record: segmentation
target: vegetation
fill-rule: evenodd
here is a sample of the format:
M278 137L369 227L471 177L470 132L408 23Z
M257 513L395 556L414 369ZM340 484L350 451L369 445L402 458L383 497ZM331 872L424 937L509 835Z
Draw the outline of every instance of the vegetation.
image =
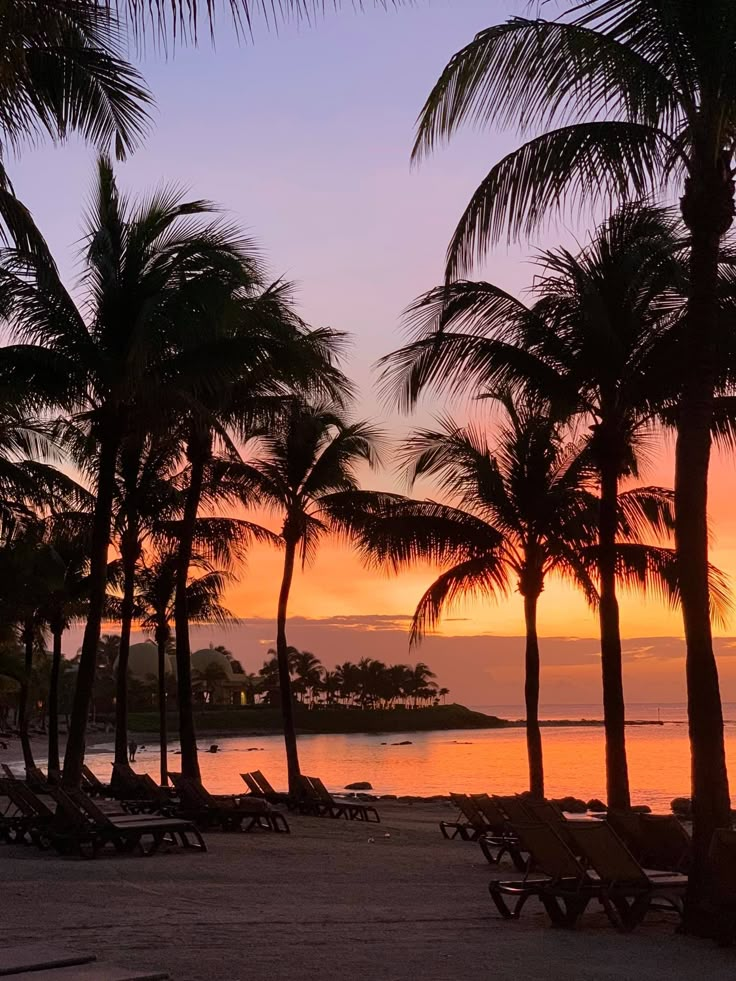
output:
M130 709L139 695L127 669L133 625L154 633L158 649L157 699L165 780L166 650L174 642L182 771L198 777L194 702L214 681L192 674L189 623L229 620L222 593L255 541L284 549L274 657L260 672L263 699L280 700L291 789L300 773L295 731L303 716L399 715L398 704L438 715L443 706L420 707L443 696L428 669L367 660L326 672L314 657L287 646L288 603L297 560L306 565L327 532L354 541L366 559L397 571L420 560L439 566L415 613L411 639L417 642L463 596L496 597L516 587L524 600L527 731L531 791L542 795L544 775L538 716L540 658L536 607L548 575L563 576L580 587L599 619L609 805L628 807L619 589L649 589L683 608L693 782L695 862L690 880L688 926L708 930L703 912L711 834L731 821L720 693L710 623L729 609L726 582L708 561L707 492L712 440L732 449L736 440L733 258L736 11L732 0L709 0L706 16L688 0L593 0L569 5L555 21L519 17L483 31L449 61L421 112L414 154L418 159L465 124L513 123L536 134L492 167L466 208L448 248L445 281L408 308L409 342L383 361L385 390L406 411L432 388L475 403L467 421L444 418L409 437L400 453L412 493L427 483L443 500L361 490L362 471L376 464L381 435L371 423L352 421L352 387L339 367L342 335L306 325L296 313L289 283L270 280L257 247L207 201L191 200L166 185L139 202L119 192L110 157L132 151L146 131L151 96L123 56L122 16L143 36L195 35L198 9L212 16L213 3L11 1L1 4L0 146L4 152L44 134L58 141L76 132L102 151L83 235L81 278L73 292L66 287L42 236L0 164L0 306L5 342L0 355L0 694L15 703L26 766L35 764L28 733L34 703L49 721L49 768L59 770L58 715L70 710L63 782L79 783L87 729L100 702L115 706L116 759L124 760ZM604 203L613 213L575 253L558 248L541 253L529 304L488 283L462 279L500 238L535 234L550 212ZM647 446L668 430L676 434L675 490L641 486ZM62 633L76 619L86 623L81 651L72 665L62 657ZM651 204L670 191L680 196L679 215ZM119 640L101 640L102 624L120 621ZM263 510L279 517L278 534L259 523ZM304 15L311 5L288 4L272 13ZM232 0L234 17L250 16L246 0Z

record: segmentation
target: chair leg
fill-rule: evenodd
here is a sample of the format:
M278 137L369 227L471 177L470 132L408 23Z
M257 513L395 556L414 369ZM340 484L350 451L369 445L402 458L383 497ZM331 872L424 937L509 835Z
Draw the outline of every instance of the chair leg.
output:
M508 920L515 918L514 914L516 910L512 911L508 906L503 895L500 891L496 882L492 881L489 885L489 893L501 917Z

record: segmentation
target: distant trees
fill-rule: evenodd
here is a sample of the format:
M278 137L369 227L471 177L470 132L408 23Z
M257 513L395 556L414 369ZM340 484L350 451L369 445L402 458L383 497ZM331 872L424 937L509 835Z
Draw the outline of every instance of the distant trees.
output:
M292 692L296 702L309 707L339 706L367 709L390 709L400 705L413 708L436 704L449 693L449 689L439 688L433 679L437 677L424 662L412 666L404 664L388 665L377 659L363 658L356 663L347 661L336 666L334 670L327 670L313 653L288 647L288 658ZM259 672L264 700L280 705L278 661L275 650L269 649L269 658Z

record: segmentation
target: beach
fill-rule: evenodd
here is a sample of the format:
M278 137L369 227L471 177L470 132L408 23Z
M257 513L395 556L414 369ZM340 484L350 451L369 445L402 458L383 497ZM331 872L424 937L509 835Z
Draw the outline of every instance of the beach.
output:
M530 900L519 922L501 922L489 898L486 884L494 874L475 844L442 840L436 822L454 813L448 804L381 803L382 824L376 825L289 815L292 835L207 833L208 854L184 853L159 854L149 859L105 855L94 861L66 859L23 846L3 846L3 896L0 943L45 943L71 951L89 951L129 967L167 969L176 981L243 981L266 977L282 981L318 981L349 976L394 981L417 977L425 981L462 981L492 977L504 981L562 981L579 976L596 981L644 977L651 981L707 976L712 981L734 977L734 951L718 949L712 942L674 935L674 918L652 913L634 934L618 934L594 905L574 932L552 929L537 902ZM506 877L514 874L509 864L500 873Z

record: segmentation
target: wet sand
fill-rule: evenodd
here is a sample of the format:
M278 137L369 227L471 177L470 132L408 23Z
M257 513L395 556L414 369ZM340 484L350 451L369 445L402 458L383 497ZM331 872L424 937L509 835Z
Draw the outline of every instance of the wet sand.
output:
M643 977L650 981L680 978L732 979L736 968L736 951L717 949L712 943L675 935L673 918L654 913L635 934L620 935L594 906L574 933L552 929L539 905L530 901L520 922L500 921L486 893L492 872L475 844L442 840L436 822L455 813L449 805L382 803L380 826L290 815L292 835L209 833L207 854L161 853L149 859L111 855L94 860L65 859L24 846L0 846L0 943L45 942L71 950L92 951L128 966L168 968L174 981L242 981L272 977L276 981L308 981L361 977L386 981L464 981L491 978L507 981L566 981L573 976L600 981Z

